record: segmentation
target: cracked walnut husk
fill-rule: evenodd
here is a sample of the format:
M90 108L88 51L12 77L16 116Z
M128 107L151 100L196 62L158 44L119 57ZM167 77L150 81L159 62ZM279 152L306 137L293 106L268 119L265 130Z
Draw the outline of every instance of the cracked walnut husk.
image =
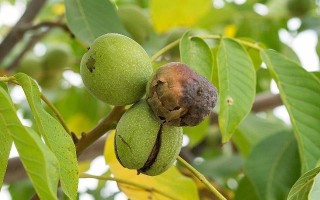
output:
M199 124L207 116L208 116L216 104L218 96L216 88L206 79L191 69L185 64L177 62L172 62L160 67L155 73L149 82L147 88L147 101L155 114L164 124L175 126L194 126Z

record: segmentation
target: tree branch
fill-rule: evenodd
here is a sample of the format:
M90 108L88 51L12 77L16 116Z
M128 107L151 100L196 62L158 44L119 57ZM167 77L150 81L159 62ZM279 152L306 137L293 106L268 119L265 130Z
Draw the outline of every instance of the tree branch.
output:
M25 32L21 31L21 27L26 26L24 25L28 24L33 21L33 20L37 15L43 6L45 4L46 0L32 0L28 5L25 12L16 24L11 30L0 45L0 63L2 62L5 57L9 54L14 47L22 38Z
M104 134L108 131L115 127L115 126L125 111L124 106L117 106L113 108L113 109L106 118L101 121L96 127L86 134L83 134L81 138L77 141L76 142L76 151L78 156L89 146Z
M279 106L283 104L279 94L264 93L256 96L255 101L253 105L252 110L254 112L259 112L269 110Z
M19 53L7 68L7 70L14 70L19 65L20 61L27 52L40 40L47 34L55 27L58 27L56 26L47 26L46 29L41 32L34 35L33 35L25 46L23 50ZM62 15L58 17L56 22L52 22L50 23L57 24L61 24L62 18L63 20L63 15ZM42 24L41 24L28 28L32 28L34 27L38 28L42 27ZM31 30L26 28L24 29L22 28L22 30L29 30ZM47 21L46 23L48 23Z
M27 52L42 38L52 29L48 29L40 33L33 35L25 46L24 48L6 68L8 71L12 71L13 70L19 65L20 61ZM1 52L1 48L0 50Z
M62 23L59 21L55 22L49 21L43 21L45 22L41 22L35 25L29 25L21 28L23 32L25 32L31 30L36 30L42 28L47 28L51 27L52 28L56 28L54 27L60 28L66 32L71 34L71 33L67 25L63 23Z

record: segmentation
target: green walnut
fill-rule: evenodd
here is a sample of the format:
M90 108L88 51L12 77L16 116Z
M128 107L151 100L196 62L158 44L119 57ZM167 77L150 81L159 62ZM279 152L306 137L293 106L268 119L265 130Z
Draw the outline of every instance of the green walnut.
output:
M80 71L84 84L95 97L111 105L126 105L134 103L141 99L145 92L146 85L152 73L152 65L148 55L142 47L135 41L123 35L113 33L109 33L99 37L93 43L87 53L85 53L81 61Z
M182 143L182 137L183 135L181 127L174 127L161 124L161 123L156 117L145 100L141 100L130 108L121 118L116 128L115 141L115 150L118 160L122 166L131 169L136 169L138 173L141 173L152 176L159 175L169 168L175 161L180 151Z
M47 51L45 55L44 56L42 65L45 70L49 70L54 71L52 70L60 71L64 68L65 68L69 66L71 61L70 62L71 53L72 51L70 47L64 44L54 44L50 46L49 46Z
M18 71L27 74L33 78L38 80L41 76L42 70L41 59L33 54L26 54L21 61L19 65Z
M152 32L152 26L151 22L148 17L144 14L142 9L140 7L136 6L121 6L123 7L119 7L118 12L119 17L126 29L131 35L134 40L140 44L147 40Z

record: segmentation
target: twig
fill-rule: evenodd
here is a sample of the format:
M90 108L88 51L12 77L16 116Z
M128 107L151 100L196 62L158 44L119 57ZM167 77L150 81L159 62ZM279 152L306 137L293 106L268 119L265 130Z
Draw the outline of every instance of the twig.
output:
M128 185L135 187L140 188L149 192L155 192L164 196L170 199L176 200L177 198L174 197L162 191L155 187L151 187L147 185L145 185L135 182L125 179L116 178L108 176L97 176L84 173L82 173L81 175L80 173L80 178L93 178L101 180L117 181L115 182Z
M155 54L150 58L151 62L155 62L156 60L156 59L169 50L173 48L177 45L179 44L180 40L181 39L178 39L164 47L164 48L161 49Z
M180 157L178 157L177 160L179 162L185 167L203 183L210 191L218 197L218 199L223 200L227 200L217 189L213 187L207 179L198 171L192 166Z
M27 52L42 38L52 29L48 29L40 33L33 35L25 46L24 48L15 58L6 68L7 70L11 71L18 67L20 61Z
M256 49L260 51L264 49L257 44L258 43L253 43L243 40L235 38L233 38L234 40L246 46Z
M7 70L14 70L19 65L20 61L27 52L41 39L52 30L55 26L48 26L46 29L41 32L34 35L33 35L25 46L23 50L19 53L11 63L11 64L7 66ZM63 18L63 15L57 17L57 21L52 23L60 24ZM25 30L29 30L27 29L22 29ZM38 28L40 27L39 25Z
M257 43L254 43L240 39L236 38L231 38L241 44L249 47L252 48L256 49L260 51L261 50L263 50L262 46L261 48ZM223 37L224 36L214 35L200 35L195 37L199 37L203 39L222 39Z
M22 28L21 27L22 31L24 31L35 30L46 27L47 28L51 27L52 28L56 28L54 27L60 28L65 31L65 32L70 33L70 31L68 27L65 23L62 23L58 21L57 22L47 21L43 21L45 22L41 22L35 25L32 25L26 26Z
M93 143L104 134L108 131L115 127L116 124L119 120L125 111L124 106L115 106L106 118L101 121L97 126L87 133L82 135L82 136L78 141L76 144L77 155L79 156L85 149Z
M272 109L283 104L283 103L280 97L280 94L272 94L268 92L269 93L265 93L257 95L254 102L252 109L253 112L257 112L264 111L271 109Z
M168 45L161 49L150 58L151 62L155 62L158 57L159 57L166 52L173 48L180 43L180 39L178 39L168 44ZM239 39L235 38L232 38L236 41L246 46L259 50L263 50L263 48L258 45L259 44L253 43ZM213 39L217 40L223 38L223 36L217 35L194 35L196 36L191 36L188 38L197 37L204 39Z
M4 39L0 45L0 63L2 62L5 57L9 54L16 44L20 41L24 34L24 32L20 29L26 24L28 24L33 21L33 20L37 15L43 6L45 4L46 0L32 0L28 5L25 12L16 24L7 35Z
M16 77L11 76L9 77L0 77L0 81L5 82L10 82L16 79L14 78Z

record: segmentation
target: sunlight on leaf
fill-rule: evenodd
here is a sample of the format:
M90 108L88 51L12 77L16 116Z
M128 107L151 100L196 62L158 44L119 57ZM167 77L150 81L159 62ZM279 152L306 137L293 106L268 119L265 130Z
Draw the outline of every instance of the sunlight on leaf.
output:
M319 135L320 131L320 81L312 74L306 71L295 62L272 50L265 50L261 52L261 54L263 60L266 64L272 76L275 80L280 91L281 98L288 111L298 143L302 167L302 173L303 173L315 167L320 157L320 139Z
M223 142L227 142L230 138L240 123L250 111L253 103L255 94L256 76L255 70L252 62L249 56L243 47L235 41L231 39L224 38L221 41L217 56L219 87L219 103L220 107L219 116L219 125L223 138Z
M106 142L104 154L105 156L106 162L110 167L111 172L113 173L116 178L120 178L132 181L136 183L143 184L148 187L156 188L174 199L189 200L194 200L198 199L198 195L197 190L195 183L191 179L184 176L180 174L178 170L173 166L166 171L162 174L157 176L149 176L141 174L138 176L136 170L130 170L126 168L122 167L116 158L114 150L114 135L115 131L112 131L108 138ZM148 199L171 199L152 191L147 191L143 189L127 185L122 184L118 184L121 189L129 198L133 200Z
M314 181L309 194L309 199L312 200L317 200L320 196L320 173L319 173L315 176Z
M23 165L34 186L37 193L41 199L45 199L52 200L57 199L57 191L59 172L58 166L58 162L54 154L50 150L42 141L39 135L33 131L30 131L23 126L16 115L16 111L12 102L9 96L5 90L0 86L0 130L3 131L11 136L14 142L21 159Z
M5 127L1 127L2 122L0 125L0 148L1 146L0 155L0 188L2 187L3 179L6 172L8 162L9 154L11 149L12 143L12 139L9 132L7 131ZM6 92L6 87L4 83L2 89L2 84L0 81L0 90L1 88L2 92ZM4 112L3 111L1 107L0 108L0 113ZM0 118L0 120L5 120L1 118Z
M75 146L71 137L65 130L61 124L45 110L41 103L41 94L37 85L35 81L25 74L19 73L15 75L17 80L22 87L27 98L29 105L38 128L39 133L43 136L46 143L54 154L55 154L59 162L60 172L60 180L62 189L67 196L71 199L75 199L77 195L78 181L78 164L76 154Z
M296 182L291 189L288 196L287 200L307 200L309 199L308 197L309 192L314 182L315 178L319 173L320 171L320 167L313 169L301 176ZM311 200L317 200L315 199L310 199Z

